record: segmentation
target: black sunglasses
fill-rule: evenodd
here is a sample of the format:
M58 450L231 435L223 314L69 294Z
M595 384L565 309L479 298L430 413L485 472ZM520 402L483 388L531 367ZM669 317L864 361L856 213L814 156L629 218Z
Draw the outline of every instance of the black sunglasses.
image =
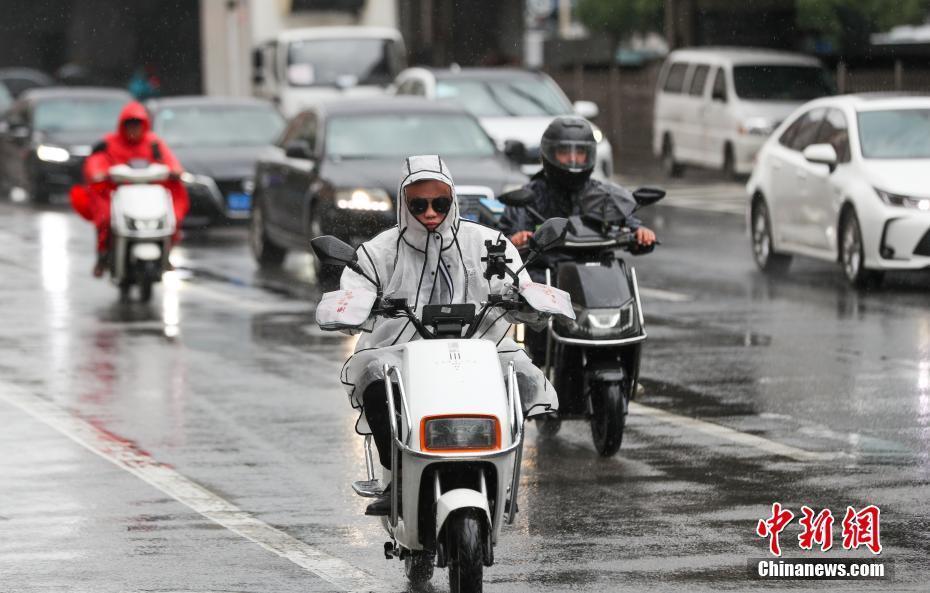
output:
M439 214L446 214L450 211L452 203L452 199L448 197L438 197L434 198L413 198L408 200L408 208L413 215L421 215L428 211L431 203L433 211Z

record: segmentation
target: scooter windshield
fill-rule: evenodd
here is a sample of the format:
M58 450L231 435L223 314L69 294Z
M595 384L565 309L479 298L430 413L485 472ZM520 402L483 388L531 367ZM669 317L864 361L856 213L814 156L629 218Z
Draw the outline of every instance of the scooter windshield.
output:
M625 200L619 195L609 192L593 192L580 196L579 201L579 208L583 218L598 223L615 224L622 224L628 217L632 215L635 208L635 201L631 200Z

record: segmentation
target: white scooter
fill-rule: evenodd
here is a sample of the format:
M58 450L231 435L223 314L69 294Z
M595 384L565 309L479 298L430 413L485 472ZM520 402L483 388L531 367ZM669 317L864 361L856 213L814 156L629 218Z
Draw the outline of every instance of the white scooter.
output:
M147 303L151 298L153 284L161 280L163 272L168 269L168 259L172 240L176 227L172 198L167 188L159 183L168 180L170 173L169 168L162 164L143 161L113 166L108 170L109 177L117 186L111 201L111 245L109 266L111 279L119 288L122 301L128 300L133 285L138 285L140 300Z
M514 310L527 305L543 313L575 316L566 292L537 283L526 283L512 295L491 295L478 312L474 304L426 305L419 320L404 299L382 299L380 294L345 290L326 293L317 311L317 320L325 330L357 328L372 315L407 318L423 339L381 349L384 386L392 432L391 469L384 472L384 483L393 481L390 514L382 520L391 540L384 545L385 557L404 559L406 576L415 585L422 585L431 579L434 566L448 567L452 593L470 593L482 591L483 567L493 565L493 551L503 523L512 524L516 515L524 430L523 410L513 362L503 378L495 342L474 337L483 319L495 309ZM315 238L310 243L322 263L344 265L365 276L356 261L355 250L333 236ZM567 225L566 219L550 219L535 234L539 252L563 242ZM369 436L365 443L367 480L353 483L356 493L365 497L379 497L385 489L375 478ZM507 266L502 243L488 248L488 269L517 277Z

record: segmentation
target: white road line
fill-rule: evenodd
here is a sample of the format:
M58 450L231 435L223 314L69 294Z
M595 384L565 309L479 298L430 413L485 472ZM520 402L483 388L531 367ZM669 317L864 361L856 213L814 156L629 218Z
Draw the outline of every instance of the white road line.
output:
M672 302L690 302L694 300L693 296L687 294L640 286L639 290L641 295L650 299L660 300Z
M345 561L299 540L265 523L136 448L130 443L97 428L69 412L12 384L0 381L0 399L22 410L108 461L141 479L203 516L275 554L290 561L344 591L357 592L386 591L385 584Z
M634 402L630 402L629 409L631 413L648 416L660 421L686 428L738 444L748 446L772 454L803 462L816 461L827 461L845 457L843 452L814 452L808 451L751 434L742 432L720 425L689 417L683 416Z

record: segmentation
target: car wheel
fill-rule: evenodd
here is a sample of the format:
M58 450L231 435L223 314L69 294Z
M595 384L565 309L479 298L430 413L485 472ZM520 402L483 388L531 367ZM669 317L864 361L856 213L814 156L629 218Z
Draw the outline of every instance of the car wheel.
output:
M732 146L729 143L725 145L724 150L722 172L725 178L729 180L737 180L738 176L736 169L735 158Z
M286 250L274 243L268 238L265 229L263 209L257 202L252 211L249 229L249 242L252 253L255 260L261 268L267 268L280 266L283 262L286 256Z
M752 210L752 244L754 260L759 269L765 273L774 275L786 273L791 263L791 256L774 252L773 247L771 224L766 205L762 198L757 198Z
M338 290L342 271L342 266L324 265L315 255L313 256L314 270L318 285L323 292ZM311 211L310 230L311 239L325 235L322 227L321 218L316 211Z
M675 159L673 141L670 135L666 135L663 141L662 154L662 168L666 176L675 178L683 176L684 170L684 166Z
M843 217L841 225L840 258L844 274L851 285L857 288L877 287L883 279L883 272L865 269L864 249L860 225L857 216L853 210L848 210Z

